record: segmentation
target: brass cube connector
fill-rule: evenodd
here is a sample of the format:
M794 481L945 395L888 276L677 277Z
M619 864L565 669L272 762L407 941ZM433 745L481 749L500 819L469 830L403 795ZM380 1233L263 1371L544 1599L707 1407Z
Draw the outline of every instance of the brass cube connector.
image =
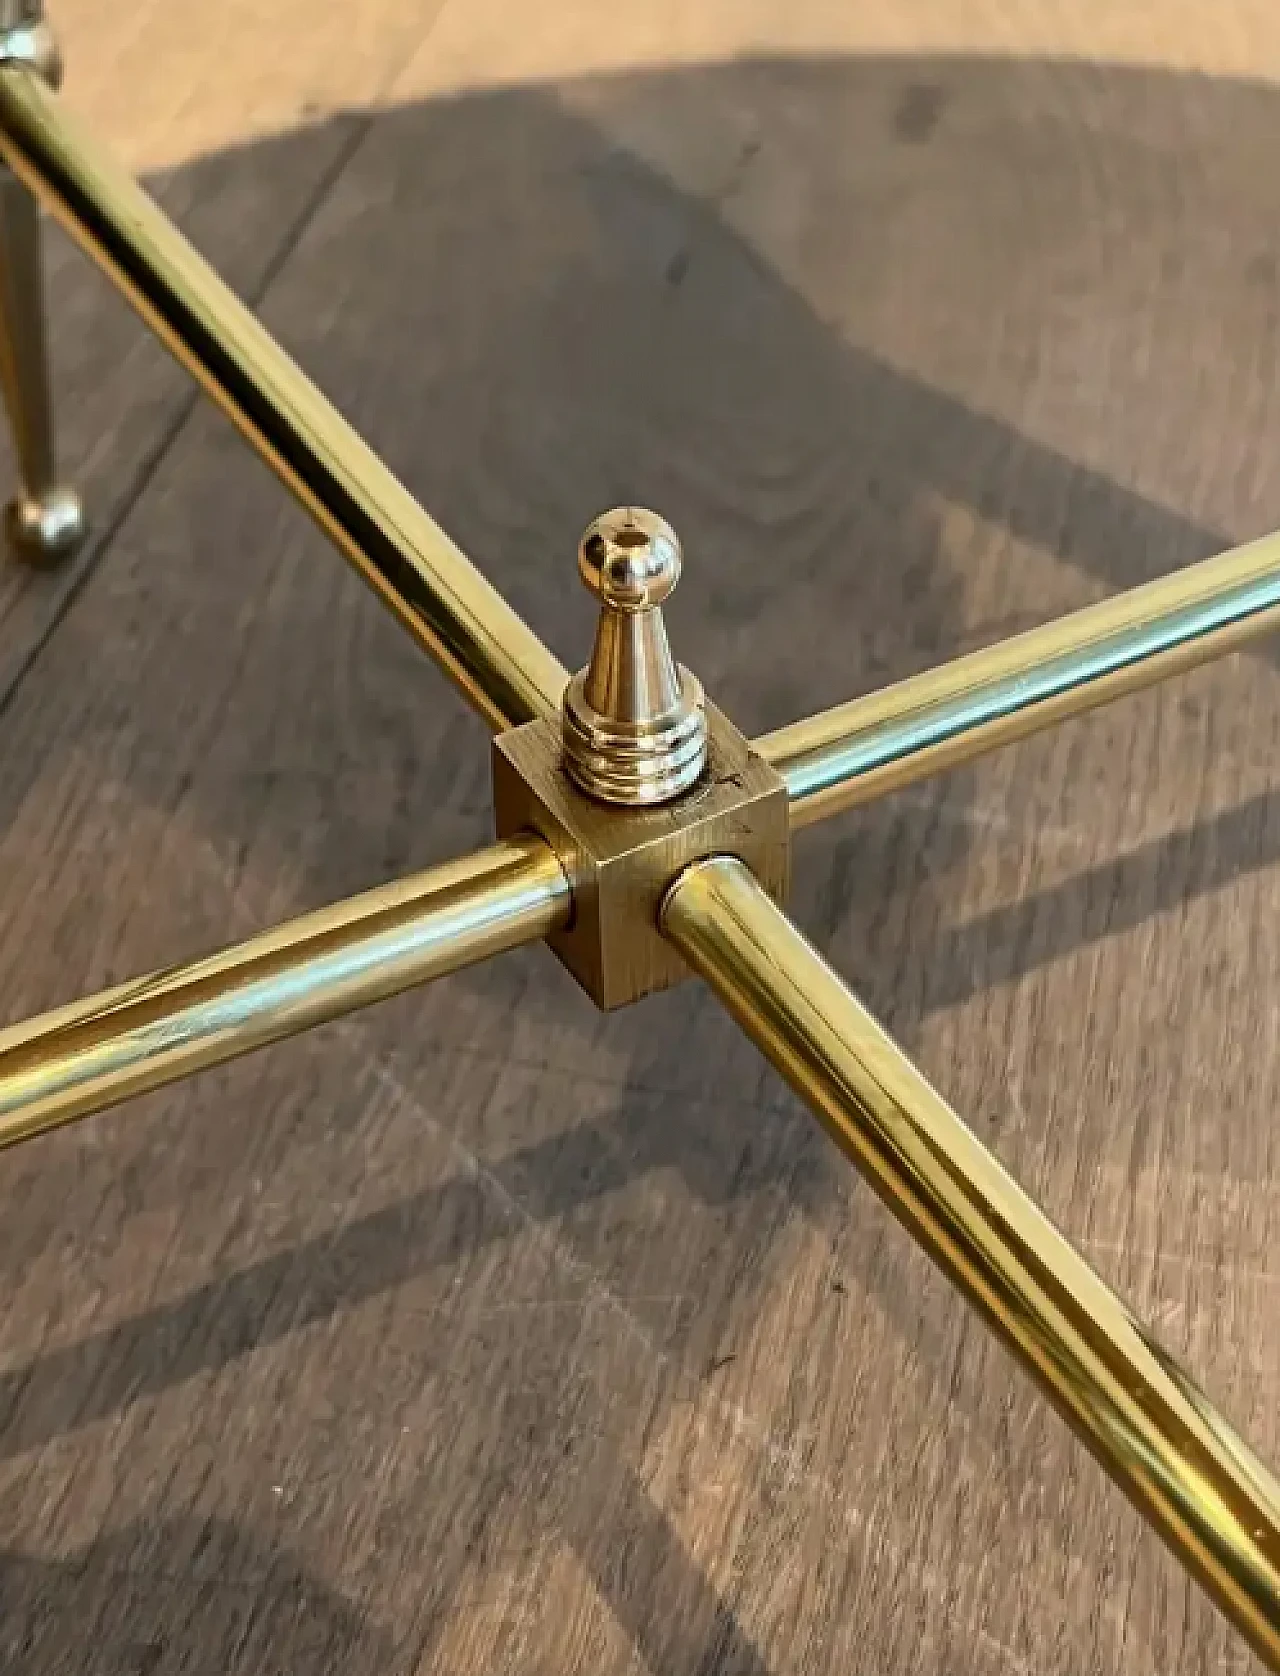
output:
M498 837L533 830L555 849L571 881L575 910L569 927L547 939L563 963L601 1009L614 1009L682 981L689 969L658 929L658 913L666 889L688 863L722 853L739 857L778 902L786 899L790 854L788 800L784 782L721 711L706 704L708 766L703 778L686 795L657 807L620 808L597 801L578 789L564 767L561 729L555 721L536 720L496 737L493 749L494 808Z

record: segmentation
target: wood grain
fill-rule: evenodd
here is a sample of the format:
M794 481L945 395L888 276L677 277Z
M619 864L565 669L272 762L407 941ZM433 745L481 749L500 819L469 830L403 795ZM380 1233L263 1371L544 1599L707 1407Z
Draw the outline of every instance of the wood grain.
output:
M377 100L404 54L428 32L433 8L388 0L361 0L359 28L345 15L318 27L306 8L275 7L269 30L258 28L259 9L237 4L198 4L175 10L154 0L135 0L126 13L90 0L57 0L52 12L69 66L64 95L108 145L125 159L200 250L247 301L256 304L363 133L368 119L362 107ZM0 708L127 517L196 402L192 385L105 281L94 279L59 228L49 225L45 238L60 470L82 490L92 522L92 538L76 561L50 573L11 563L0 564ZM297 145L280 144L269 180L258 171L250 135L292 128L300 120L307 126ZM8 438L0 426L0 470L9 471ZM185 167L161 166L177 156Z
M15 1670L109 1673L746 1672L1202 1674L1257 1666L701 992L689 987L602 1020L543 952L527 950L9 1155L0 1230L0 1649ZM571 666L584 661L590 622L572 571L575 536L600 507L637 497L673 518L689 558L670 626L677 654L744 729L770 726L1280 523L1274 449L1280 94L1211 70L1225 24L1171 8L1170 70L1059 57L1032 8L953 4L948 27L988 50L997 9L1004 51L787 52L817 30L818 0L759 10L699 61L505 77L499 29L560 32L591 63L604 22L557 0L543 23L486 5L450 8L414 55L406 4L383 97L340 166L325 121L164 166L161 194L234 231L246 192L277 256L255 272L265 318ZM1271 789L1278 725L1275 648L1261 648L808 835L797 852L795 912L978 1130L1273 1461L1280 1457L1276 1141L1280 806ZM105 444L146 475L84 586L16 685L0 726L0 1009L11 1018L484 840L489 827L485 738L217 417L198 407L153 450L143 402ZM88 451L116 373L85 355L61 372ZM92 346L98 282L69 268L54 283L62 313ZM1259 65L1280 49L1269 11L1228 7ZM184 61L194 87L217 57L198 29ZM468 91L459 64L485 62L493 85Z

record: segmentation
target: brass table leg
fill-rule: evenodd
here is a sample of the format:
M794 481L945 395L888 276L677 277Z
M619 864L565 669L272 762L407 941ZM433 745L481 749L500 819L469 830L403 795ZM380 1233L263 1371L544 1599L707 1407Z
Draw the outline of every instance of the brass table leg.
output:
M680 546L663 520L639 507L619 508L590 527L579 566L602 607L591 664L574 680L127 175L100 152L56 101L57 55L36 0L0 0L0 161L17 172L0 180L0 385L14 428L23 491L7 519L18 546L47 558L71 550L83 530L78 500L56 484L36 214L28 188L55 212L495 731L495 811L501 842L475 855L304 916L204 960L139 979L0 1032L0 1147L17 1142L536 937L545 937L601 1006L619 1005L687 976L698 971L930 1256L989 1323L1155 1529L1272 1670L1280 1672L1280 1484L915 1069L770 897L786 892L791 832L1219 655L1280 625L1280 533L748 743L672 659L659 612L680 571Z
M80 497L57 478L48 348L43 297L39 212L34 199L8 168L0 164L0 386L13 437L20 492L4 507L4 527L9 546L23 557L48 564L69 556L80 544L86 531ZM61 65L52 38L40 15L37 0L0 0L0 62L20 62L56 86Z
M129 175L91 142L41 77L0 57L0 154L104 270L178 360L189 370L341 552L493 728L500 731L542 716L557 716L567 671Z

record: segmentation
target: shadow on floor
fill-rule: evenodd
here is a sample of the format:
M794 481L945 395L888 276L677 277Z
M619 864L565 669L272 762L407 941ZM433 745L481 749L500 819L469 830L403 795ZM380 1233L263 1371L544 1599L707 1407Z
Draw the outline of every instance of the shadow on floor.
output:
M288 1670L291 1676L325 1676L339 1668L388 1671L397 1668L395 1644L354 1607L293 1561L285 1548L226 1522L165 1519L111 1532L54 1563L15 1553L0 1553L0 1659L8 1670L77 1671L83 1676L164 1676L181 1671L256 1672ZM158 1553L193 1553L197 1561L186 1574L137 1568L138 1547Z
M1085 433L1112 411L1072 386L1072 344L1102 339L1086 375L1108 368L1138 416L1116 421L1116 453L1158 478L1161 452L1143 433L1199 366L1188 323L1206 286L1242 341L1275 315L1275 173L1248 167L1280 115L1271 90L1098 66L945 60L752 63L479 95L342 120L361 141L266 300L265 316L419 495L571 665L581 662L590 624L570 564L577 530L602 505L639 499L671 516L691 555L671 625L679 654L742 725L756 730L910 672L1037 619L1045 591L1069 604L1204 556L1227 537L994 416L1023 400L1043 430ZM183 424L117 539L7 706L0 821L133 823L148 894L191 865L181 835L216 865L173 914L204 932L245 888L281 879L294 907L335 896L485 836L485 752L437 683L210 416ZM578 1017L578 996L526 962L459 977L450 1001L423 998L421 1047L370 1022L369 1039L423 1079L440 1044L471 1050L478 1019L499 1058L522 1001L538 1009L566 1076L606 1041L620 1091L546 1140L486 1134L486 1169L249 1264L18 1365L0 1379L0 1453L15 1457L398 1287L444 1257L416 1232L447 1220L470 1227L473 1250L506 1237L492 1182L590 1266L603 1263L596 1210L665 1171L706 1223L686 1261L727 1235L742 1243L733 1296L714 1305L746 1321L773 1242L796 1210L832 1237L851 1215L842 1176L785 1098L762 1090L751 1056L688 991L605 1025ZM797 908L814 933L878 947L899 909L910 934L870 983L876 1005L909 1041L923 1016L1274 860L1280 845L1261 799L1155 843L965 926L946 926L948 890L970 854L969 774L917 802L880 805L805 848ZM109 1533L66 1568L8 1557L0 1581L12 1645L62 1633L116 1647L104 1670L226 1672L253 1647L256 1668L398 1670L401 1654L317 1582L291 1573L277 1588L296 1602L276 1649L259 1608L185 1583L137 1608L146 1633L127 1626L109 1580L129 1574L137 1532ZM713 1591L622 1455L600 1465L600 1497L625 1503L632 1547L611 1556L596 1529L561 1530L649 1668L759 1676L776 1667ZM926 1365L935 1400L949 1402L955 1326L923 1327L894 1274L859 1276ZM184 170L181 195L196 202L241 166L268 183L317 138L304 130ZM705 1374L706 1324L679 1314L653 1321L664 1351L689 1376ZM261 1115L248 1099L223 1112L228 1193L237 1191L237 1151ZM96 769L113 789L112 808L85 814L83 780ZM69 926L63 966L88 961L93 928ZM985 1448L998 1421L973 1403L958 1418ZM1083 1595L1106 1589L1107 1567L1084 1558ZM276 1574L273 1538L236 1532ZM660 1610L671 1587L693 1603L677 1624ZM57 707L87 668L92 702ZM10 1229L3 1264L26 1263L20 1231ZM907 370L917 339L939 380ZM89 304L68 330L91 342L96 320ZM1155 341L1167 357L1156 371L1134 366ZM1217 215L1184 250L1189 217ZM123 920L118 959L143 935Z

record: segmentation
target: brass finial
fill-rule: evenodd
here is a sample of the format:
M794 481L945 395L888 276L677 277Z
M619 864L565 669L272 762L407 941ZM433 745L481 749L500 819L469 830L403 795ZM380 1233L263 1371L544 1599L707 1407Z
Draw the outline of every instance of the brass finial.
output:
M673 661L660 608L678 583L682 565L682 548L672 528L657 514L636 506L609 510L588 526L579 546L579 572L601 607L591 661L566 688L563 709L564 766L576 784L590 796L607 802L631 806L665 803L686 791L702 776L708 756L703 691L697 679Z

